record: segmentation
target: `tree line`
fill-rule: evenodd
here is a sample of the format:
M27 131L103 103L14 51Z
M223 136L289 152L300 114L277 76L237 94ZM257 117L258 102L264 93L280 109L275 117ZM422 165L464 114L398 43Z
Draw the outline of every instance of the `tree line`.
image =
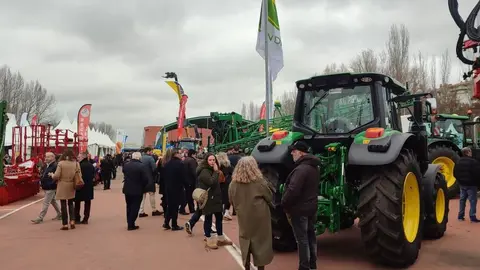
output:
M450 55L448 49L445 49L441 55L426 55L420 51L413 53L411 51L410 36L408 28L404 25L395 25L390 26L388 38L382 51L378 52L371 49L366 49L359 52L348 64L344 63L331 63L327 65L321 73L311 74L316 75L349 72L359 73L366 72L376 72L388 75L400 82L408 84L409 91L413 93L422 92L432 92L437 99L439 111L443 113L450 113L465 114L469 108L476 112L480 113L480 104L471 100L472 81L469 79L460 84L453 85L449 84L452 68ZM277 98L281 103L285 113L290 114L294 113L296 93L296 89L286 91ZM259 112L261 105L250 102L247 109L247 105L243 102L241 114L248 119L255 120L258 118Z
M38 80L27 81L18 71L12 71L10 67L5 65L0 68L0 100L8 101L6 111L15 115L17 120L21 119L21 115L26 112L30 123L35 114L40 124L48 124L55 126L59 124L60 119L55 108L56 103L55 96L48 91ZM113 126L104 122L93 123L89 126L105 133L113 140L115 140L116 132Z
M55 108L55 98L53 94L48 93L47 89L40 84L39 81L28 81L18 72L14 72L7 66L0 67L0 100L5 100L7 103L6 111L15 115L16 119L20 119L21 115L26 112L28 115L30 122L35 114L41 123L53 123L56 119Z

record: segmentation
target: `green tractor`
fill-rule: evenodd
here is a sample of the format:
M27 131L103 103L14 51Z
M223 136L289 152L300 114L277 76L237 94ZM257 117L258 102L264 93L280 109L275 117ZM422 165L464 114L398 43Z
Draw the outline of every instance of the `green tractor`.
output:
M272 212L273 245L276 250L295 250L296 244L291 227L281 206L283 186L294 165L288 146L297 141L303 141L309 144L312 153L321 159L316 228L317 236L328 230L331 234L351 227L358 217L363 242L371 258L386 265L405 267L416 262L423 237L435 239L441 238L446 231L449 207L448 190L440 165L429 164L426 126L423 121L423 101L428 94L409 94L403 86L388 76L374 73L355 74L345 73L325 76L318 76L296 82L298 91L292 131L278 131L258 143L252 153L265 176L274 188L274 205ZM413 105L414 122L409 133L402 133L398 108L406 108L406 104ZM428 98L426 102L435 104L435 98Z
M461 150L464 144L464 122L469 120L470 116L465 116L453 114L436 114L436 104L431 105L427 101L426 105L424 119L427 129L428 141L429 159L431 163L441 165L441 171L445 178L449 192L448 194L451 199L459 194L459 186L453 174L454 167L461 155ZM413 120L411 116L401 116L404 117L408 117L408 124L411 125ZM405 127L402 128L405 132Z
M452 114L440 114L436 115L432 115L427 123L427 132L429 136L428 141L429 159L432 164L437 164L442 166L441 171L446 180L450 198L457 196L459 192L459 186L453 174L453 171L455 164L461 156L461 149L463 148L464 134L463 123L469 120L469 116L463 116Z

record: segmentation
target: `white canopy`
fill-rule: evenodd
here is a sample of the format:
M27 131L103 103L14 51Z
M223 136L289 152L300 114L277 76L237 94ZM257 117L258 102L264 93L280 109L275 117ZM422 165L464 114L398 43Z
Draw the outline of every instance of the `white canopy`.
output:
M67 113L65 113L64 116L60 122L53 130L59 129L64 130L69 130L75 132L76 132L76 127L74 128L68 117Z

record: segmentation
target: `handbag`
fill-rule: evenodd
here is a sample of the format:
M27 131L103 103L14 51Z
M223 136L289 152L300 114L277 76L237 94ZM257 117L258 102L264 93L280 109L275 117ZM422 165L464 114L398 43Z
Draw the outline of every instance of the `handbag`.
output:
M81 172L78 161L76 164L76 168L74 176L74 188L77 190L81 189L85 184L83 180L81 174Z
M198 207L202 210L205 206L208 200L208 193L210 189L209 187L207 190L199 188L196 188L193 192L192 197L197 203Z

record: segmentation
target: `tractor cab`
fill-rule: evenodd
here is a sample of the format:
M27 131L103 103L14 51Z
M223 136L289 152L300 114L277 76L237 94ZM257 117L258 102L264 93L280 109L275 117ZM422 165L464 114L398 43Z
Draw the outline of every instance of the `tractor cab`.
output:
M370 128L380 127L401 130L395 102L388 101L393 97L405 94L406 90L392 79L383 75L366 73L364 74L341 74L315 77L297 82L298 93L297 98L297 104L294 119L293 131L305 134L305 138L311 145L314 152L322 152L327 144L339 141L348 145L353 141L355 135Z
M461 149L463 146L464 137L464 133L463 122L469 120L469 116L462 116L454 114L439 114L430 116L429 122L426 122L427 128L427 133L429 137L450 140Z
M480 135L479 137L480 131L480 117L478 116L471 121L464 121L463 124L464 135L463 142L464 146L469 147L472 149L472 154L475 159L480 160Z

